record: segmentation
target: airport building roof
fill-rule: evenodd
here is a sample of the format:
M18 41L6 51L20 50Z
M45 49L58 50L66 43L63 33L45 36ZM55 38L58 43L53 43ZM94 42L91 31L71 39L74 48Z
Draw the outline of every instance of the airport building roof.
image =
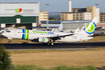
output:
M51 24L60 24L62 22L60 21L49 21L48 23ZM42 24L46 24L47 22L48 21L41 21Z
M61 23L87 23L92 21L90 20L80 20L76 21L78 20L74 20L72 21L61 21Z

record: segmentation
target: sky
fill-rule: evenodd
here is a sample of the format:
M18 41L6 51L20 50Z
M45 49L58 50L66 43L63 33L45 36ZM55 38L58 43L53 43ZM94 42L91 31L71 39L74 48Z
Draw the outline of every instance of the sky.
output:
M40 10L42 10L46 11L46 4L49 4L48 9L49 12L68 12L69 10L69 4L68 0L0 0L0 2L40 2ZM88 6L96 6L96 4L100 4L99 5L98 7L99 7L101 12L105 12L105 0L72 0L72 8L86 8Z

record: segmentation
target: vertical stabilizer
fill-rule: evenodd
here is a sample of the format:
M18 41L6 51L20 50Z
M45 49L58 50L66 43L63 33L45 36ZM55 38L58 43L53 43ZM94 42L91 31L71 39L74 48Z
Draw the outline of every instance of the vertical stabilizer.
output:
M85 32L90 35L90 34L94 34L97 24L98 20L98 18L96 17L92 20L93 21L89 23L84 29Z

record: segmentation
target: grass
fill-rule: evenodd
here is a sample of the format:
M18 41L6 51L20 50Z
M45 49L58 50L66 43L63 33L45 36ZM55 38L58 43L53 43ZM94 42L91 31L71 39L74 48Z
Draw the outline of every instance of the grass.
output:
M34 65L19 65L15 66L12 70L96 70L96 67L92 66L88 66L80 67L74 67L62 66L57 67L53 68L46 69L41 67L37 67Z
M89 40L86 42L96 42L105 41L105 36L95 36L94 39Z
M44 68L51 68L64 65L69 66L85 66L92 65L97 67L101 67L105 66L105 49L99 48L101 49L91 49L87 50L71 51L42 51L27 53L26 52L24 53L19 54L21 53L12 53L11 56L13 63L13 64L18 65L29 65L27 64L31 65L35 65L40 66Z
M12 67L12 70L44 70L46 69L39 67L34 66L36 65L16 65L16 67L15 65L13 69Z
M51 52L47 49L43 49L45 50L20 50L16 51L18 50L15 51L11 50L6 50L11 54L17 54L30 53L34 53L47 52Z

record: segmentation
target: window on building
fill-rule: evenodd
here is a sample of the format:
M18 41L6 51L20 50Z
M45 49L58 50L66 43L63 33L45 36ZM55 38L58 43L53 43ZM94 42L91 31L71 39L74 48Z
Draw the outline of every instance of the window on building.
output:
M92 10L93 9L90 9L90 13Z

